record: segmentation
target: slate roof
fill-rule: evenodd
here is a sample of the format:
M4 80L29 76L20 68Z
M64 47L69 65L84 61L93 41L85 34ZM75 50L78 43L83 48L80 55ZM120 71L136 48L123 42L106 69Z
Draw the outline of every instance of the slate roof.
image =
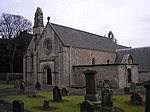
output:
M52 23L51 24L52 28L53 28L65 46L70 46L82 48L98 50L103 51L115 52L117 48L118 49L122 49L127 48L127 47L119 45L114 42L109 38L94 34L88 32L82 31L75 29L59 25Z
M140 48L131 48L119 50L115 51L117 52L116 61L115 59L115 64L121 64L121 62L123 58L124 55L129 54L131 55L133 59L133 63L135 64L139 64L139 71L150 71L150 47L142 47Z

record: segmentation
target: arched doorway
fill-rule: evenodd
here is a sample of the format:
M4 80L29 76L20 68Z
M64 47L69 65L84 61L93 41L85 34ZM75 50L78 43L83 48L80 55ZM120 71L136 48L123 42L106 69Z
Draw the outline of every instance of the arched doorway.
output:
M52 84L52 78L51 69L49 68L47 68L47 84L53 85Z

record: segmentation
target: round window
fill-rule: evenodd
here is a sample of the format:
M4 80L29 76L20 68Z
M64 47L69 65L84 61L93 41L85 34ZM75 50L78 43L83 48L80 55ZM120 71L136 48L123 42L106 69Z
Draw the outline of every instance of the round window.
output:
M52 50L52 43L50 39L48 38L46 39L45 39L43 44L44 50L46 54L50 54Z

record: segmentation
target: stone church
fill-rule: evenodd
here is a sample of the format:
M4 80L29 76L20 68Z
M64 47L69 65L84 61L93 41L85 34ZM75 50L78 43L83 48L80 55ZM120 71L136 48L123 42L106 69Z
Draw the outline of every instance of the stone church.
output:
M134 64L132 56L128 53L121 53L121 49L131 49L122 45L118 45L116 41L112 32L110 31L107 37L102 36L83 31L56 24L50 22L50 17L47 18L47 23L44 27L43 20L43 14L42 10L38 7L35 13L33 31L33 37L29 45L26 53L23 60L24 64L23 66L24 72L24 81L29 83L34 84L38 81L42 84L56 85L75 86L85 86L85 78L83 72L88 69L92 69L97 71L96 78L97 76L97 83L102 80L109 80L113 86L118 88L122 88L126 86L132 82L138 83L139 81L138 74L139 76L138 69L138 64Z

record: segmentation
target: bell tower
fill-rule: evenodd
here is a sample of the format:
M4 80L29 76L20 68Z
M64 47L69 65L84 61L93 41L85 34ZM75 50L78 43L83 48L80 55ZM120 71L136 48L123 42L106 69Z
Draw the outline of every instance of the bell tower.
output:
M44 28L43 19L43 13L40 7L37 7L35 14L34 21L33 31L33 35L40 35L42 32Z

